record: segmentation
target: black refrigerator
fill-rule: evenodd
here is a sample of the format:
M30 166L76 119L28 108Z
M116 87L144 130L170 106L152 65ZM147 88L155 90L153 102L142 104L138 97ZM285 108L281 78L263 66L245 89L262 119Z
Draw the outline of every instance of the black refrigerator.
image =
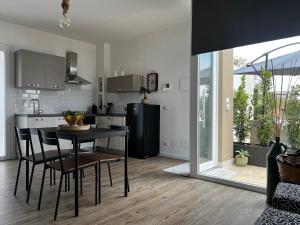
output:
M129 156L139 158L145 158L159 155L160 137L160 105L155 105L136 103L131 103L127 105L127 124L130 128L129 141L129 147L128 152Z

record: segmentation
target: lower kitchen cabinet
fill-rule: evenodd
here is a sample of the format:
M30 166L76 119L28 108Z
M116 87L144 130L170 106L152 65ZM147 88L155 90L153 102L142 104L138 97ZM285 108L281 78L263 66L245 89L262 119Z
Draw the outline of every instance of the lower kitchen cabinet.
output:
M100 128L110 128L111 125L126 126L126 117L106 116L97 116L96 119L97 127ZM124 151L125 148L124 137L112 137L114 138L110 138L110 144L109 146L111 149L122 150ZM107 147L108 140L106 139L99 139L96 141L96 145L102 147Z

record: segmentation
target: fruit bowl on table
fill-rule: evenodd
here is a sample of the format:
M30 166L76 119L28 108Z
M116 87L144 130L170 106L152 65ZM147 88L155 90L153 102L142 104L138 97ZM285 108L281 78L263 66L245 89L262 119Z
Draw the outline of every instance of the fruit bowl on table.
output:
M68 124L60 125L59 124L58 129L61 130L75 131L82 130L88 130L90 129L90 125L84 125L83 122L83 117L84 117L82 113L81 112L71 111L65 111L67 112L63 112L63 114L64 118L67 123Z

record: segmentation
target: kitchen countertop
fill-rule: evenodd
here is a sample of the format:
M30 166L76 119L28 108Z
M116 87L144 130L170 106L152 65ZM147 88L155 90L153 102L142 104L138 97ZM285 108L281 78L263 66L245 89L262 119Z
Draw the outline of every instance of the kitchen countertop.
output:
M16 117L59 117L64 116L60 113L56 114L55 113L51 114L46 114L47 113L43 114L15 114ZM128 115L125 113L113 113L109 114L103 113L98 113L96 114L87 114L87 116L103 116L120 117L125 117Z

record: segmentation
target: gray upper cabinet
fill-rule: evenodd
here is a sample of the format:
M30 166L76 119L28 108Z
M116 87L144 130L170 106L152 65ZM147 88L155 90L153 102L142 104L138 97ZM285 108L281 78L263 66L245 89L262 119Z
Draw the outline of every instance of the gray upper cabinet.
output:
M39 89L61 90L65 88L66 67L65 58L26 50L20 50L16 52L16 87L20 88Z
M127 76L112 77L108 78L107 81L107 92L112 93L120 93L139 92L141 87L143 86L143 76L139 75L125 75Z
M16 87L20 87L37 89L41 89L45 88L45 55L41 53L34 52L25 50L21 50L17 52L16 53Z
M64 57L60 57L51 55L46 55L46 79L46 83L45 84L47 89L57 89L61 90L65 89L65 83L66 75L65 77L66 71L66 61Z

